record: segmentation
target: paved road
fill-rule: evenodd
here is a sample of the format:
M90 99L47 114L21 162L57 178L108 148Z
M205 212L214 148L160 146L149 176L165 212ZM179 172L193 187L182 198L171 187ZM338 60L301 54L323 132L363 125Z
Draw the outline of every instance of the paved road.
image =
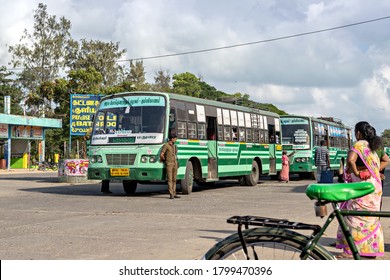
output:
M120 183L112 183L112 195L100 195L100 184L95 182L73 184L58 182L56 172L24 172L0 171L0 259L48 259L145 260L173 259L184 260L199 259L216 241L234 232L236 227L225 222L227 218L233 215L252 215L267 216L311 223L323 224L324 220L314 216L313 202L305 196L306 185L314 181L292 179L291 183L280 183L263 178L256 187L237 186L235 181L221 183L205 188L195 187L192 194L173 200L169 200L165 185L139 185L136 196L125 196ZM386 242L386 255L384 259L390 259L390 219L382 219ZM390 181L384 191L383 209L390 212ZM326 244L333 243L337 225L333 224L322 241ZM328 248L335 252L339 250Z

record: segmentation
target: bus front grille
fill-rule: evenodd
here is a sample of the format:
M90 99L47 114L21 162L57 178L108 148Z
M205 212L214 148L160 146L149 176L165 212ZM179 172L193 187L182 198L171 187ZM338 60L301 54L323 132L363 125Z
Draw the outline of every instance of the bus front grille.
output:
M135 161L136 155L137 154L106 154L106 160L108 165L133 165Z

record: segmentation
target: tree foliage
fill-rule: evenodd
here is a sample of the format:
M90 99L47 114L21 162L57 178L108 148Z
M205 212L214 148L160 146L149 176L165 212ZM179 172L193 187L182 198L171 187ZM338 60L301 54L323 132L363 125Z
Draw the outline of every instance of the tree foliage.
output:
M164 71L161 69L156 72L155 73L154 81L155 81L154 85L152 85L152 89L155 91L164 92L169 92L171 91L171 87L170 85L171 81L171 77L168 70Z
M390 129L386 129L382 132L381 137L382 137L384 146L389 147L390 147Z
M130 87L133 89L129 91L146 91L151 89L151 86L147 83L146 82L146 74L144 66L142 61L130 61L130 71L128 71L124 82L126 82L130 83Z
M235 104L259 109L272 111L282 115L287 113L270 104L263 104L250 100L249 94L239 93L229 94L218 90L190 72L178 73L171 76L168 70L157 70L154 77L154 84L147 83L145 67L142 60L130 61L129 68L119 63L127 51L120 48L119 43L103 42L96 40L83 39L78 42L72 39L70 32L71 22L62 16L58 21L56 16L48 14L46 5L41 3L34 12L34 22L32 34L24 30L19 44L8 47L12 57L12 64L14 68L21 67L22 71L16 80L9 79L10 73L0 67L0 91L2 95L12 95L12 113L23 113L19 105L24 96L26 106L30 115L41 116L43 112L46 117L62 118L63 130L48 130L46 134L46 144L49 150L57 153L64 149L64 143L68 143L70 137L69 133L70 97L73 93L111 94L120 92L143 91L156 91L169 92L212 100L231 99Z
M219 91L214 87L210 85L203 81L200 81L199 84L201 88L201 92L199 96L200 98L213 100L217 100L221 98L229 95L221 91Z
M201 93L200 79L193 74L188 72L183 73L179 74L174 74L173 77L173 92L177 93L178 94L186 95L195 97L199 97Z
M116 62L126 54L126 50L119 48L119 43L108 42L110 43L94 40L87 41L86 39L82 39L80 43L75 42L72 46L72 55L68 57L69 62L68 64L71 70L87 69L92 67L101 74L103 86L113 86L122 80L125 68Z
M10 96L11 104L10 108L11 114L22 114L23 110L20 104L22 100L23 96L23 94L20 88L15 81L11 78L9 77L13 74L5 69L7 68L3 66L1 67L0 68L0 96L3 98L0 98L0 103L1 113L4 112L4 97L6 96Z
M27 103L31 107L36 107L34 111L38 111L43 108L51 108L51 100L37 98L36 93L41 84L47 81L53 80L58 77L59 70L66 65L66 55L68 42L71 41L70 31L71 25L70 21L61 16L58 22L56 16L50 16L47 11L47 5L40 3L35 11L33 31L31 35L25 28L21 40L22 43L9 47L9 51L12 56L12 63L13 67L22 67L23 69L19 76L19 81L23 87L29 93Z

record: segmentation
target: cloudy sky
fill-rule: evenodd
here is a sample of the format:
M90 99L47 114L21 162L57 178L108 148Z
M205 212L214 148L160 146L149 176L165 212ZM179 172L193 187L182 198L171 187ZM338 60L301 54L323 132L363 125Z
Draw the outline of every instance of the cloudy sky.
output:
M333 116L352 126L357 122L363 120L369 121L380 132L390 127L390 18L303 36L293 36L382 18L390 16L390 0L328 0L324 1L306 0L112 0L40 0L1 0L0 19L0 65L9 67L10 58L7 46L17 44L22 35L23 29L32 30L34 12L40 1L46 4L50 15L64 16L72 22L71 34L74 39L83 39L119 42L121 48L128 50L125 59L144 58L238 45L247 43L260 42L233 48L155 59L145 59L144 64L149 82L153 82L154 73L159 69L168 70L170 74L188 72L201 76L205 82L227 93L241 92L249 94L252 100L264 103L271 103L291 114L302 114L314 116ZM271 40L288 36L282 40Z

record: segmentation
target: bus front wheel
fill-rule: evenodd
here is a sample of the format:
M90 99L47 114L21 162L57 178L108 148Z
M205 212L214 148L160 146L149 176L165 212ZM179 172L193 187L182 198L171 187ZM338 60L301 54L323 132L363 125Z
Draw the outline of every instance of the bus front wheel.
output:
M123 180L123 188L125 193L131 195L135 194L137 187L137 181Z
M250 186L254 186L258 184L259 176L260 176L259 173L260 172L259 170L258 163L254 160L252 163L251 173L249 175L245 175L245 179L246 185Z
M190 194L192 191L194 178L193 177L193 166L191 161L188 161L186 165L185 178L181 180L181 190L183 194Z

